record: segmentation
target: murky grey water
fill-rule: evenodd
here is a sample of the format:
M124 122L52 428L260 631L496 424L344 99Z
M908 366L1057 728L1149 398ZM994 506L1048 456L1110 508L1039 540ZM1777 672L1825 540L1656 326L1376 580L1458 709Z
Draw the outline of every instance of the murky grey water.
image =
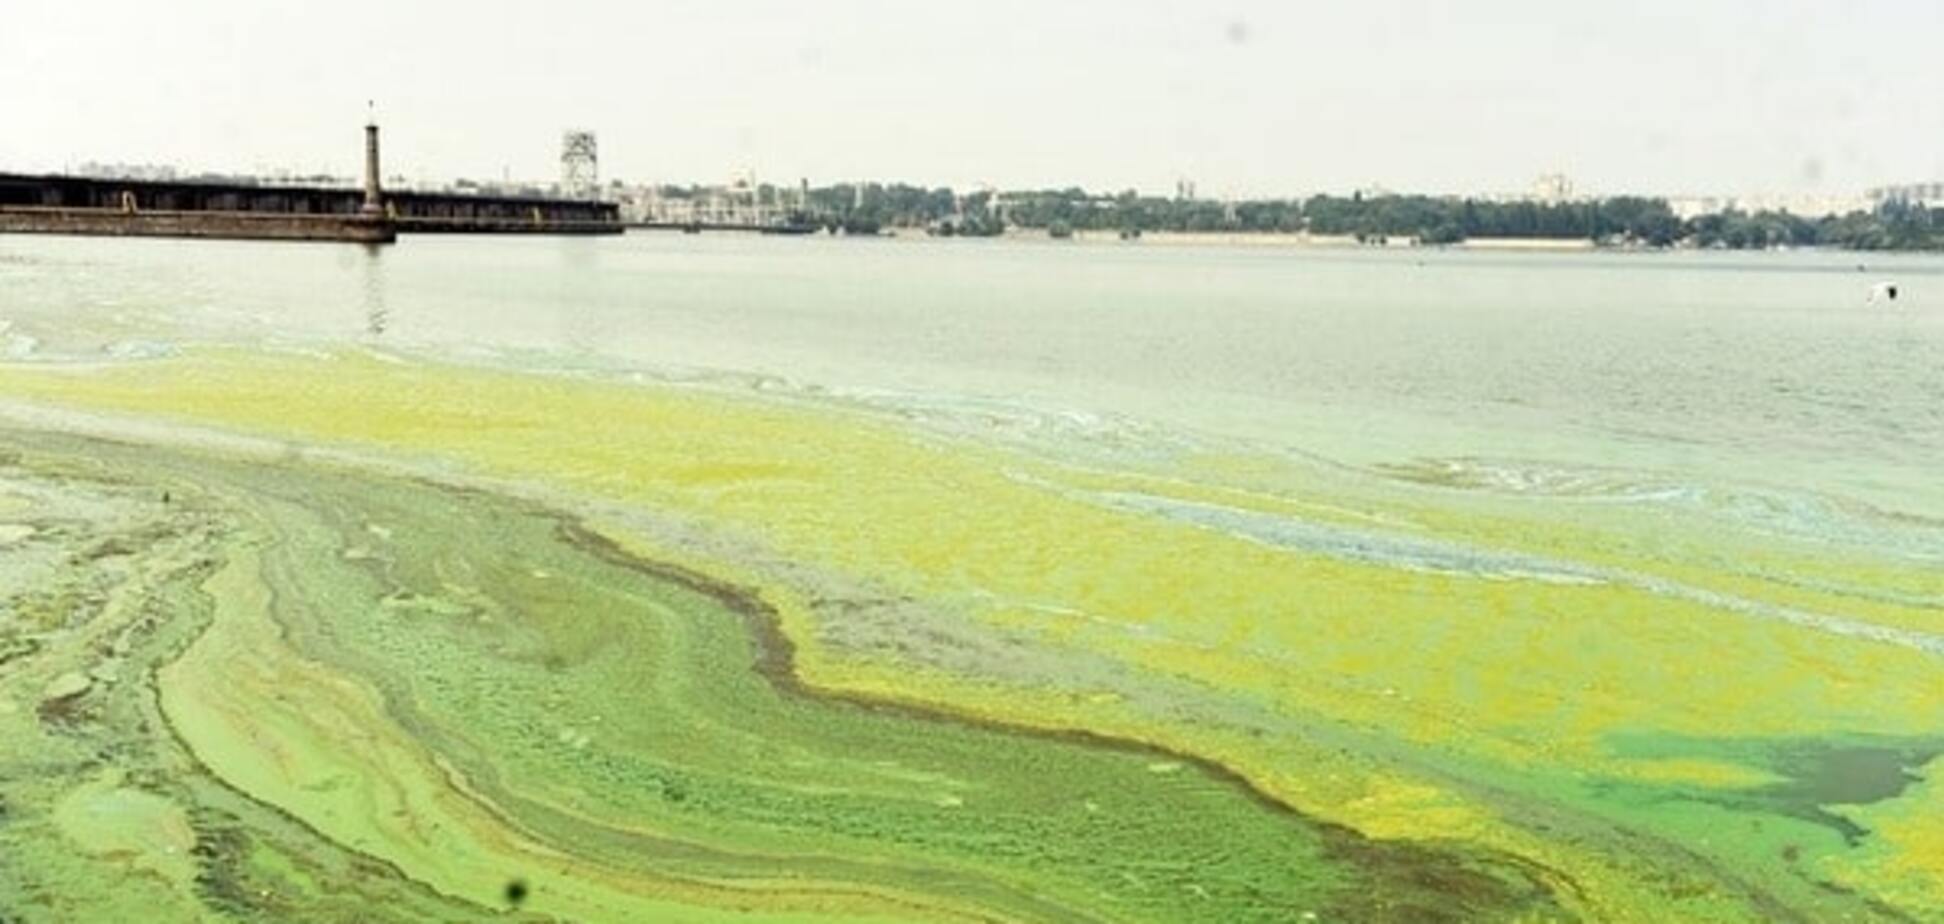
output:
M1834 808L1863 805L1898 797L1913 785L1923 781L1920 770L1944 749L1944 739L1697 739L1674 736L1632 737L1620 734L1613 742L1618 752L1634 756L1695 757L1732 760L1750 766L1763 766L1778 777L1775 783L1738 791L1695 789L1685 797L1735 807L1759 807L1830 827L1854 845L1867 835L1866 829Z

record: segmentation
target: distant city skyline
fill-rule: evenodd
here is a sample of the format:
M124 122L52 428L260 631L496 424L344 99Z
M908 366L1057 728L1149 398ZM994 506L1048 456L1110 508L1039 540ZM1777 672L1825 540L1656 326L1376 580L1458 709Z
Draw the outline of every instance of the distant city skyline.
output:
M599 132L602 179L703 184L746 172L779 184L882 180L956 186L1130 188L1165 196L1187 179L1206 197L1270 197L1378 186L1404 192L1493 194L1527 191L1540 176L1563 175L1586 194L1843 196L1874 186L1944 178L1944 109L1931 98L1944 81L1944 63L1927 45L1944 30L1944 4L1888 0L1840 5L1798 2L1648 3L1578 7L1527 0L1329 5L1242 2L1227 4L773 2L489 6L485 4L196 0L170 3L13 0L0 56L0 170L58 170L89 162L166 163L188 170L355 174L367 97L386 129L387 172L426 179L556 179L561 130L583 126Z

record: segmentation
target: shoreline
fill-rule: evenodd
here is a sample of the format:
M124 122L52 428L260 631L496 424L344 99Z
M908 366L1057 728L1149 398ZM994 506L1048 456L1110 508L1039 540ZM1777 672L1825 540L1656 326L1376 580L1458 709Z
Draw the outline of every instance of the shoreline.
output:
M1125 239L1118 231L1094 229L1075 230L1069 239L1054 238L1044 228L1011 228L993 237L965 237L969 240L1001 240L1015 242L1064 242L1093 245L1153 245L1167 247L1224 247L1393 251L1402 250L1470 250L1500 252L1550 252L1554 253L1679 251L1696 248L1657 248L1603 245L1580 238L1478 238L1447 244L1422 244L1411 238L1399 236L1381 242L1357 240L1354 235L1329 235L1293 232L1210 231L1206 232L1150 231ZM889 239L955 240L960 238L935 235L922 228L886 228L877 236Z

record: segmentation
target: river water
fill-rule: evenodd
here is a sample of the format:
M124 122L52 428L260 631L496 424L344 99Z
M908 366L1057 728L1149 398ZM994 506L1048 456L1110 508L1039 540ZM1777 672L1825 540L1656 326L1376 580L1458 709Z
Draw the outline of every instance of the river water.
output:
M1833 920L1936 909L1940 760L1935 658L1944 651L1944 257L1818 253L1513 253L1018 241L809 239L645 234L603 239L411 237L393 248L0 236L0 416L30 424L1 434L19 446L60 449L38 421L141 441L209 440L203 426L372 454L413 471L473 473L560 504L591 504L625 528L790 599L821 600L805 623L830 688L881 691L1005 721L1028 712L1234 761L1236 775L1345 830L1514 853L1612 908L1665 917ZM831 731L794 713L763 727L726 649L696 658L721 691L695 697L699 727L726 732L700 747L640 704L642 635L603 673L529 717L501 678L580 673L452 639L493 639L487 614L520 612L588 652L619 638L586 619L616 597L558 597L550 539L512 545L493 520L448 528L452 496L387 507L399 486L322 488L325 469L177 461L177 476L288 525L207 552L249 565L257 538L313 541L260 585L380 655L453 672L422 688L466 704L424 709L487 741L537 733L536 764L510 745L482 780L519 780L631 832L707 805L729 840L756 817L762 858L781 829L828 839L868 830L873 871L890 831L923 856L961 833L983 870L997 822L920 791L961 771L915 772L871 749L911 730ZM346 754L334 719L309 732L296 715L341 716L323 684L297 695L254 642L249 656L173 673L252 706L209 708L229 729L196 745L246 780L292 753ZM254 796L313 825L369 814L336 777ZM13 566L93 582L83 564L139 574L94 540ZM914 815L777 810L896 770L867 801ZM744 797L657 802L667 766L716 773ZM1143 750L1118 786L1157 818L1147 787L1178 785L1183 764ZM413 593L367 583L373 543L421 558ZM15 524L0 544L79 537L82 505ZM417 815L396 834L329 836L422 858L421 831L459 830ZM970 793L1040 791L1001 779L1016 758L968 751ZM679 387L563 387L419 359ZM214 578L201 585L233 635L261 598ZM0 696L109 683L50 662ZM10 501L17 518L59 496L16 465ZM1107 863L1086 894L1149 902ZM192 509L142 481L130 509ZM1146 906L1154 920L1184 920L1172 885ZM990 804L1042 833L1046 818L1004 798ZM645 716L637 738L619 738L602 716ZM412 614L466 614L483 600L478 630ZM1059 797L1091 833L1095 802ZM1302 886L1281 858L1262 882ZM1066 833L1027 840L1091 855ZM446 863L398 865L436 884ZM1900 283L1896 303L1868 299L1881 280ZM15 762L48 759L23 733ZM619 787L610 760L647 770ZM400 756L362 774L414 773ZM1429 890L1453 882L1397 867ZM1251 885L1234 906L1268 909Z
M1844 253L1499 253L1425 250L1389 251L954 240L871 240L634 234L602 239L412 237L389 249L230 242L13 237L0 240L0 352L20 360L134 359L197 342L309 345L358 344L574 366L637 367L665 374L734 373L775 385L916 408L1030 415L1092 427L1127 423L1190 436L1235 439L1357 465L1469 459L1517 482L1553 466L1620 467L1850 496L1889 511L1944 515L1944 307L1944 258ZM1897 302L1870 302L1871 284L1890 278L1902 284Z

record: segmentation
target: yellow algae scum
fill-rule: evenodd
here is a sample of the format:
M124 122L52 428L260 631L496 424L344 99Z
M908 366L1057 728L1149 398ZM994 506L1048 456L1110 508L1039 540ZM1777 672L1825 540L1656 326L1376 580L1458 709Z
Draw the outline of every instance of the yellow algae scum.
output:
M1933 535L1938 526L1845 507L1845 529L1815 535L1765 528L1717 505L1490 492L1446 479L1326 469L1235 450L1111 464L914 428L887 414L739 394L383 359L359 352L307 356L215 351L103 369L0 368L0 563L9 579L1 606L0 912L37 921L151 907L158 918L459 919L502 910L557 920L1944 920L1944 824L1932 775L1944 750L1944 577L1904 544L1848 537Z

